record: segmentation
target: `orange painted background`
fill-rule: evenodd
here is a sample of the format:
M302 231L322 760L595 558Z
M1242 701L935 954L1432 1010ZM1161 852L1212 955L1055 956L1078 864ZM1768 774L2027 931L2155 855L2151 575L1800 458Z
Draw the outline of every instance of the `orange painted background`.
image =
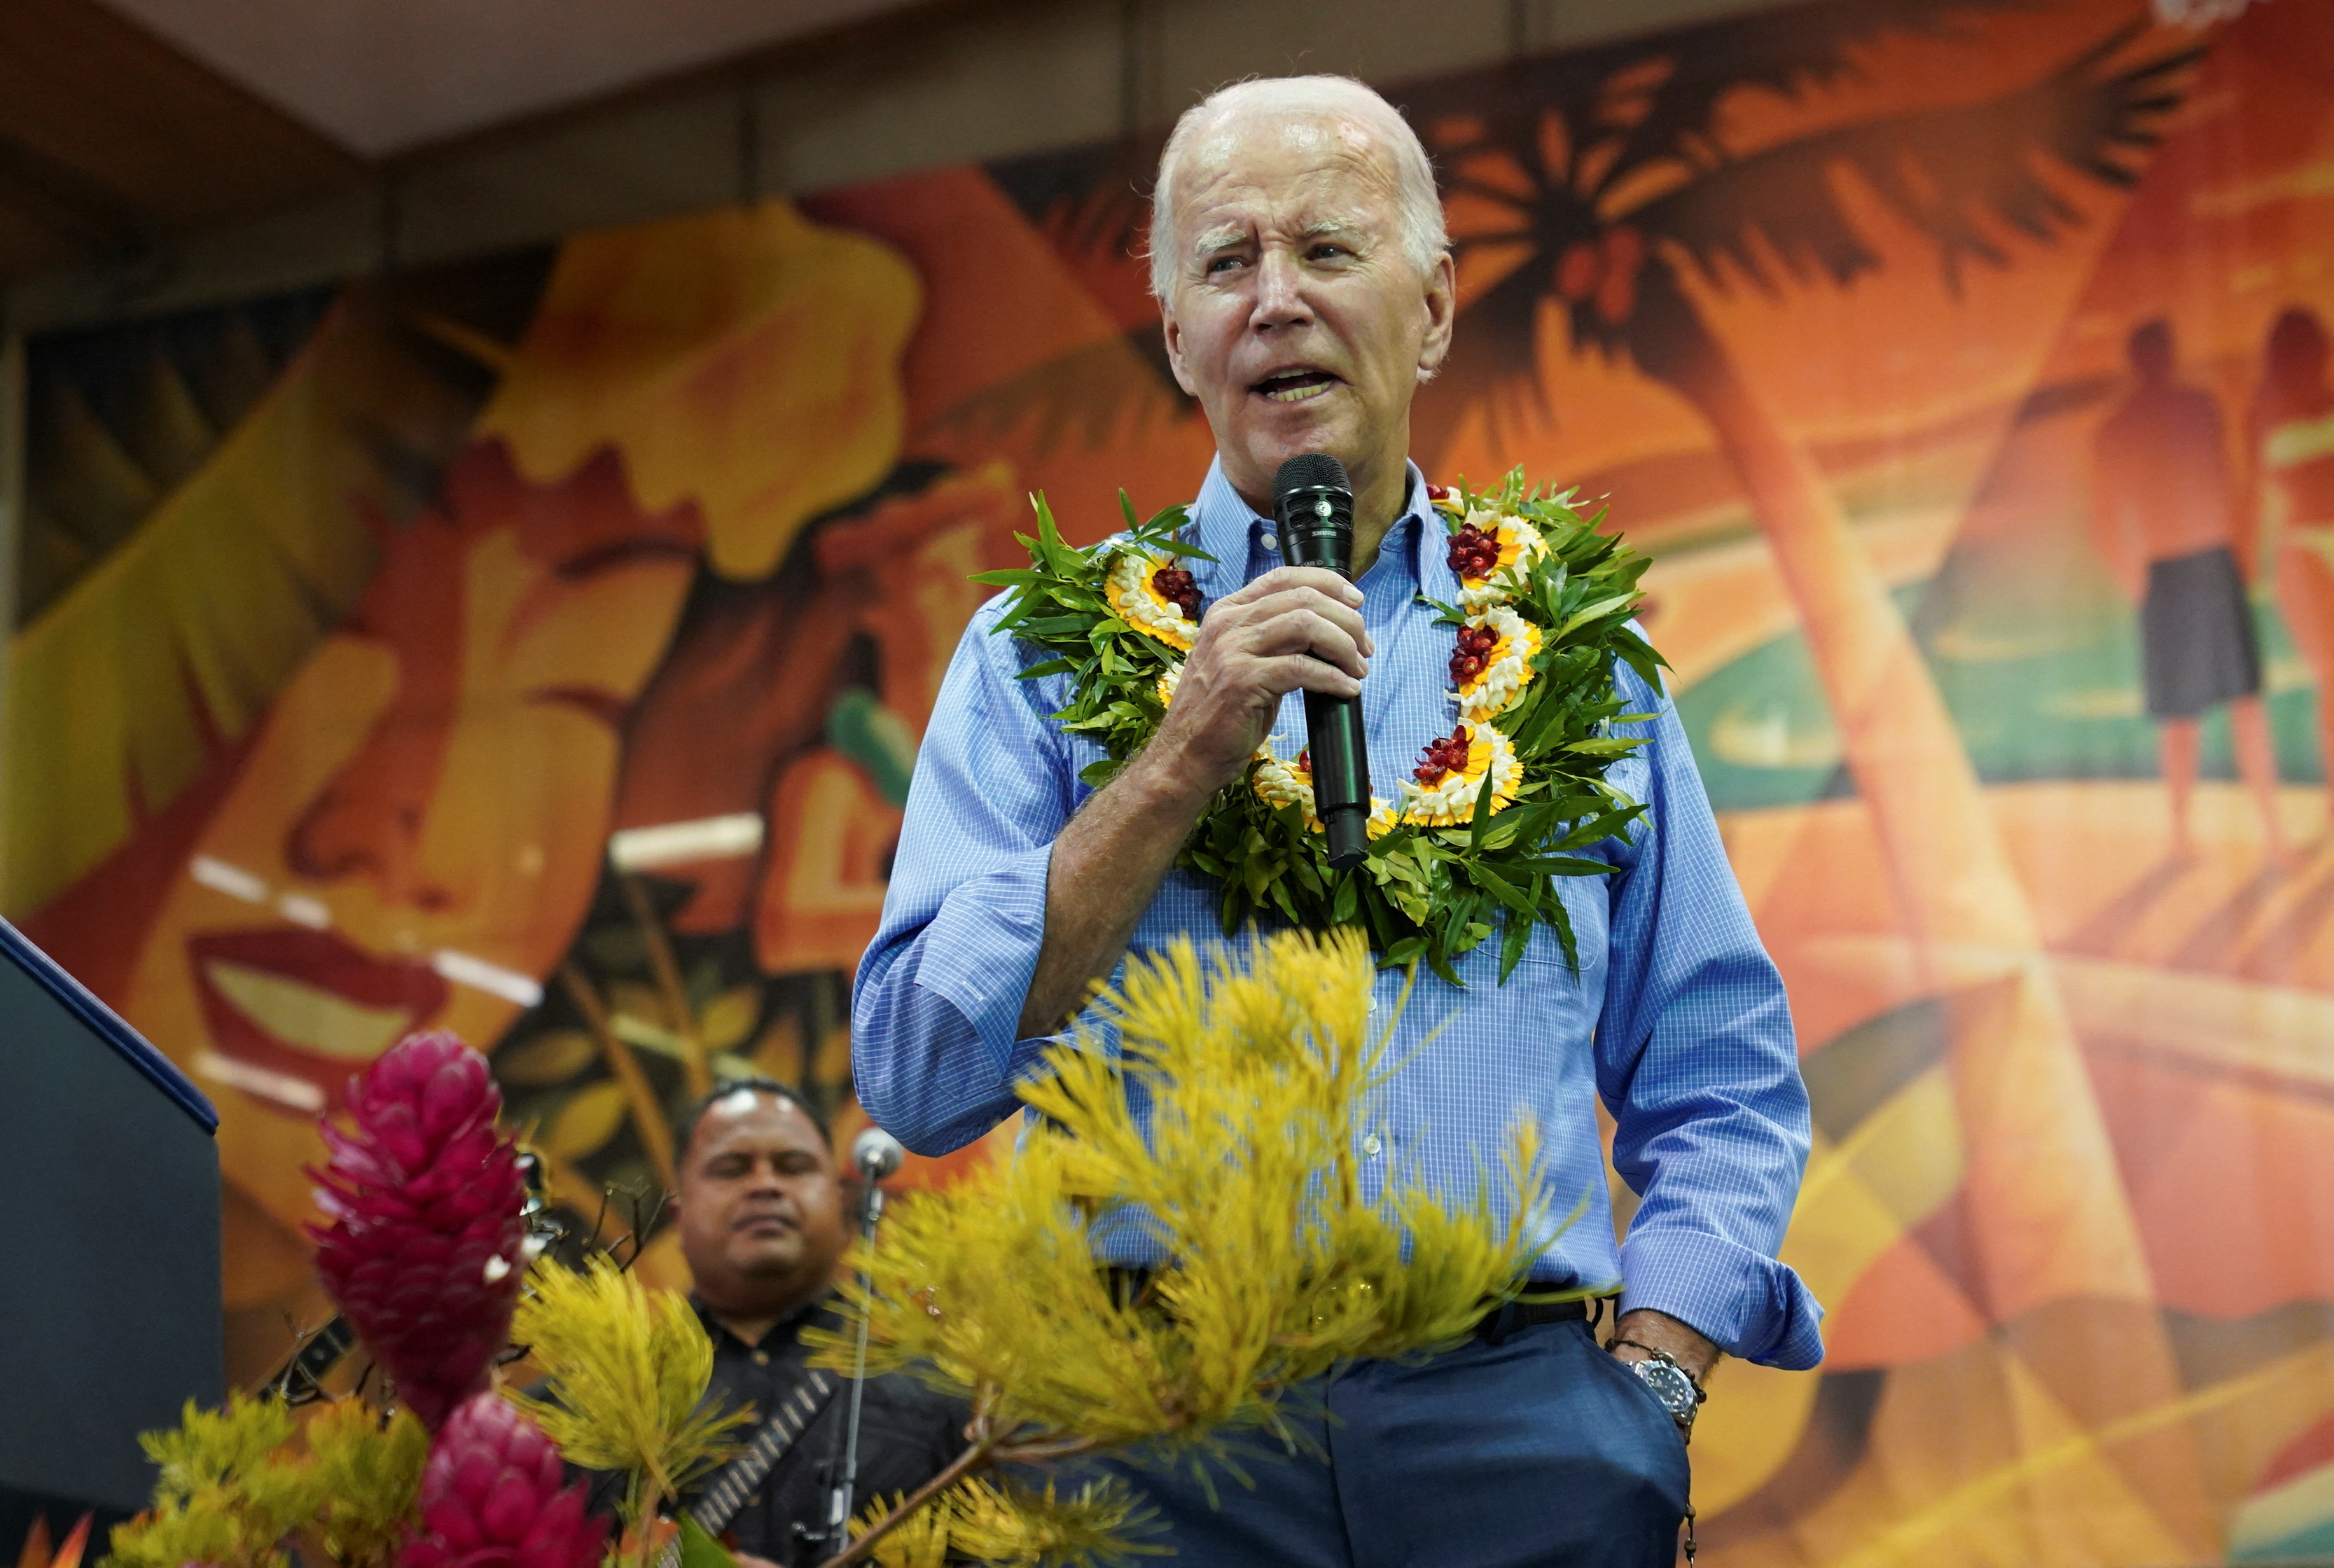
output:
M2270 340L2281 316L2334 323L2334 3L2273 0L2211 32L2156 27L2127 0L1800 6L1396 88L1442 171L1461 266L1460 352L1419 402L1413 453L1439 478L1528 470L1610 497L1613 522L1654 557L1649 612L1745 893L1791 990L1818 1139L1786 1253L1831 1308L1820 1374L1724 1368L1693 1447L1704 1549L1729 1564L2152 1564L2334 1556L2334 850L2320 702L2334 686L2334 386ZM256 1377L323 1311L299 1239L315 1134L351 1070L413 1026L450 1026L487 1048L564 1204L614 1229L670 1170L671 1117L711 1073L760 1070L802 1083L850 1130L848 975L876 920L914 751L982 568L1008 563L1034 489L1084 537L1194 492L1210 442L1163 369L1137 247L1152 144L1079 149L569 238L549 248L33 343L30 503L6 704L3 908L202 1081L221 1105L231 1366ZM2218 415L2227 516L2265 666L2258 710L2274 782L2242 779L2229 708L2207 715L2183 844L2144 703L2132 560L2101 527L2100 429L2133 395L2127 342L2149 320L2168 327L2176 377Z

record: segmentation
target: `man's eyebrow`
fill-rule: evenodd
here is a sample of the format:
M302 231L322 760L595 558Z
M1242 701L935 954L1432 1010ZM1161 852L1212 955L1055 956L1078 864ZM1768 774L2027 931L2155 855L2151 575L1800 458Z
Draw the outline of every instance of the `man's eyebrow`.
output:
M1205 256L1237 245L1248 238L1249 230L1246 225L1234 223L1217 226L1196 236L1191 244L1191 252L1194 257Z
M1311 219L1297 230L1296 237L1302 241L1328 237L1352 237L1366 233L1370 226L1362 219L1348 214L1328 214ZM1249 238L1250 231L1245 224L1231 223L1218 226L1196 235L1191 246L1191 255L1198 260L1242 244Z

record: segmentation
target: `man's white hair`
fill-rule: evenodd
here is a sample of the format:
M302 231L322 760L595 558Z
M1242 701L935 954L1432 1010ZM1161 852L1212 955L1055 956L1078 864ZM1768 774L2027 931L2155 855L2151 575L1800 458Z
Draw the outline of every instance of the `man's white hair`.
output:
M1169 298L1181 257L1175 223L1176 177L1185 155L1206 131L1237 114L1249 111L1334 117L1353 121L1372 132L1385 149L1393 167L1399 230L1405 256L1423 276L1450 247L1443 212L1429 156L1411 125L1389 102L1364 82L1341 75L1317 74L1245 81L1219 90L1180 117L1162 151L1155 186L1149 240L1152 292L1163 301Z

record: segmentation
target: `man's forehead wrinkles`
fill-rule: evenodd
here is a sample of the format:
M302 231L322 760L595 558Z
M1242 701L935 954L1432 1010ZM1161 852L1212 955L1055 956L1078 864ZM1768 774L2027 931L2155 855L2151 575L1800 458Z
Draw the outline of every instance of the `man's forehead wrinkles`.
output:
M1395 192L1390 181L1345 163L1332 163L1264 184L1244 174L1235 184L1229 169L1178 193L1179 227L1204 236L1232 228L1243 234L1257 229L1302 234L1326 218L1350 230L1367 230L1390 218ZM1389 209L1374 216L1370 208Z
M1380 226L1362 214L1334 210L1293 218L1269 217L1260 223L1246 218L1215 223L1198 231L1189 247L1193 256L1202 256L1245 243L1260 232L1267 237L1279 236L1297 240L1337 236L1352 237L1374 234Z
M1392 185L1347 162L1335 160L1269 177L1247 169L1210 170L1178 193L1177 204L1186 228L1201 234L1260 228L1298 233L1324 219L1334 219L1349 227L1365 227L1389 215L1394 194Z

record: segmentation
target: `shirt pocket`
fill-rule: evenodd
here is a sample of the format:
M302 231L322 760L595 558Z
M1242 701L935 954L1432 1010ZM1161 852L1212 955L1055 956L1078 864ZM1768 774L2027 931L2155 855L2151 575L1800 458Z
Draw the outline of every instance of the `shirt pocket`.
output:
M1534 989L1558 984L1575 992L1594 982L1599 990L1607 956L1608 929L1607 877L1559 878L1555 892L1562 900L1574 941L1577 963L1567 958L1558 929L1546 921L1535 921L1529 942L1504 989L1528 984ZM1496 923L1490 935L1452 964L1455 972L1470 990L1498 989L1507 928Z

